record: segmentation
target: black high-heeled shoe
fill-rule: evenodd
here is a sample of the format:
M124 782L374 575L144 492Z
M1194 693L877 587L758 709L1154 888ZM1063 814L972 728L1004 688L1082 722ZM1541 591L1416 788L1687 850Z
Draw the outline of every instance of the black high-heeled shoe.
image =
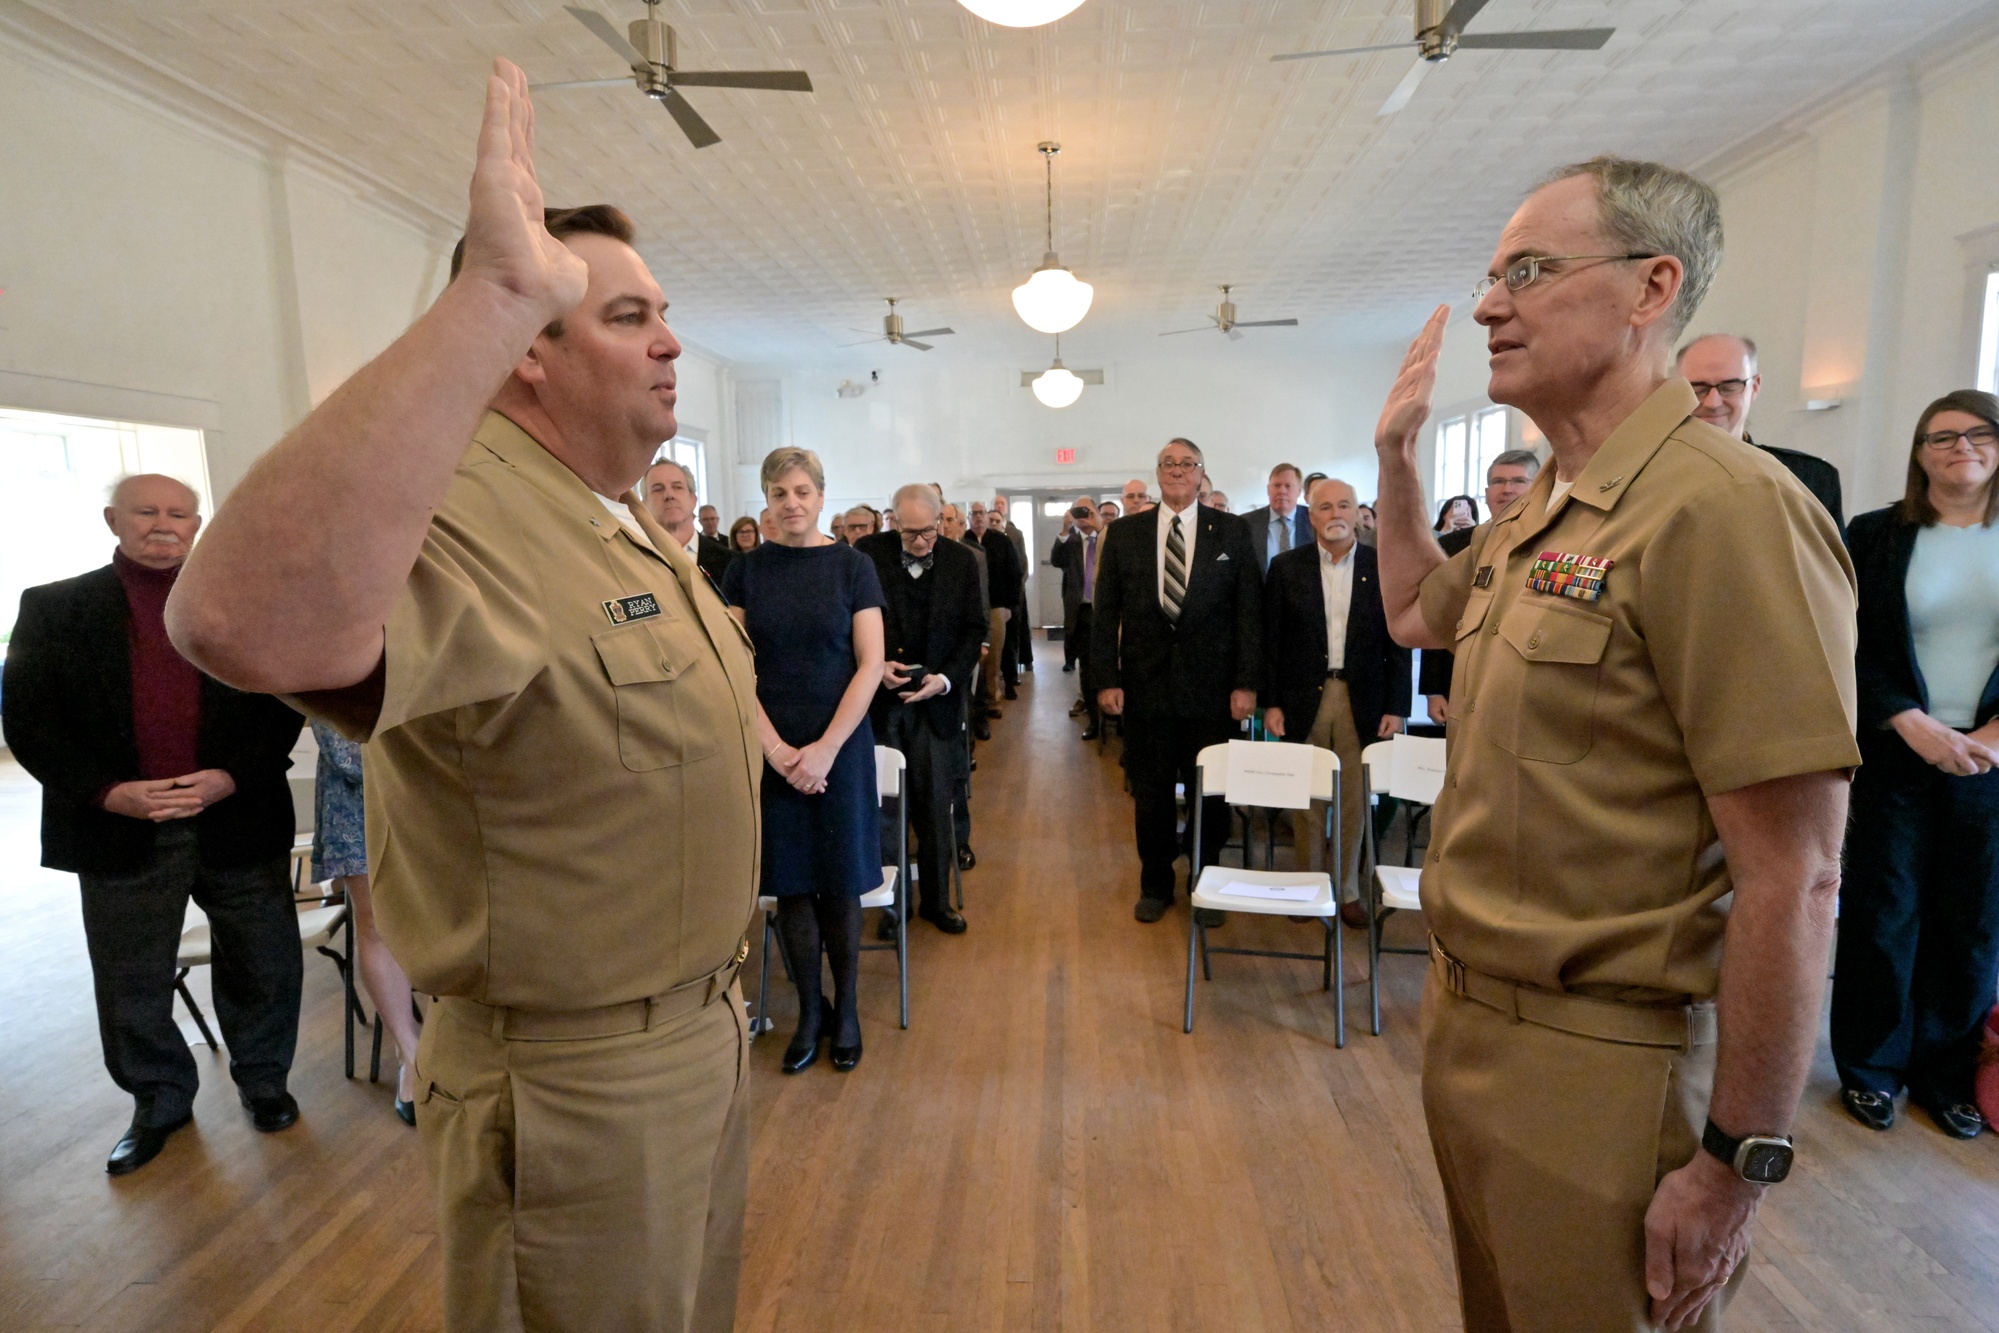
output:
M797 1074L810 1067L817 1059L820 1045L830 1038L832 1027L832 1008L822 1000L819 1026L810 1041L806 1041L806 1031L803 1022L785 1051L781 1067L783 1074Z
M834 1069L840 1072L850 1072L860 1061L863 1048L857 1032L857 1041L851 1046L833 1044L831 1050L831 1062ZM836 1010L829 1004L824 1015L825 1030L829 1037L838 1032Z

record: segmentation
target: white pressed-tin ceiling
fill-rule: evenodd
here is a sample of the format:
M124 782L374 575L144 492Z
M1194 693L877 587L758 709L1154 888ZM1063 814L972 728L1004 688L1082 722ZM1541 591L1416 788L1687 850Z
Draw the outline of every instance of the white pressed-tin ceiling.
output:
M1382 121L1373 112L1410 63L1401 53L1271 65L1273 53L1400 40L1411 35L1410 0L1092 0L1053 26L1023 32L984 24L951 0L666 0L687 69L804 68L815 94L692 89L688 96L724 137L720 146L694 151L661 109L630 88L546 93L537 99L542 181L552 202L616 201L632 213L682 328L722 355L753 362L819 361L879 322L884 294L901 295L908 327L955 326L931 357L1033 356L1049 341L1022 328L1008 299L1043 252L1041 139L1057 138L1057 244L1065 262L1096 287L1096 308L1065 342L1073 360L1147 350L1151 333L1197 324L1230 281L1243 320L1297 315L1304 327L1251 333L1302 350L1329 350L1403 335L1434 299L1460 299L1483 269L1493 237L1525 186L1550 166L1605 150L1692 163L1859 75L1941 25L1990 21L1990 0L1492 0L1471 30L1615 26L1602 52L1462 52L1425 82L1408 110ZM517 60L537 82L617 75L619 60L551 0L38 0L37 11L143 58L367 170L438 211L461 213L485 70L496 53ZM639 0L580 0L621 27L644 12Z

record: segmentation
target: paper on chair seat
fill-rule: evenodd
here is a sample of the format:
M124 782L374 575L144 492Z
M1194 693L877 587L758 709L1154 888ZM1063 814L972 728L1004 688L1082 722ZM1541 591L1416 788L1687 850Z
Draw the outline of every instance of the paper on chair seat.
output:
M1318 896L1319 886L1312 884L1289 885L1253 883L1242 881L1224 881L1214 890L1221 895L1298 902L1311 902Z
M1230 740L1228 749L1227 798L1231 804L1266 808L1309 809L1315 760L1314 752L1310 746L1283 743Z

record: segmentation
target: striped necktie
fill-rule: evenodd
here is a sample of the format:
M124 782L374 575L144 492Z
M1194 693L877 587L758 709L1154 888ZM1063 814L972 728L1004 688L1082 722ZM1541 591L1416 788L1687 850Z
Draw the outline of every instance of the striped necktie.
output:
M1276 530L1278 553L1287 552L1291 547L1293 535L1293 519L1288 516L1278 516L1273 509L1270 522Z
M1169 621L1177 621L1185 597L1187 573L1186 551L1180 515L1175 515L1172 520L1166 540L1162 604Z

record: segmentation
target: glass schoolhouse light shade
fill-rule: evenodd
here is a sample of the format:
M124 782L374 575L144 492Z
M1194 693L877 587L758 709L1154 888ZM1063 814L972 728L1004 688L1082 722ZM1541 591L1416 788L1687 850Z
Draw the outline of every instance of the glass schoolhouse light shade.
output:
M1034 395L1043 405L1055 409L1065 408L1078 400L1084 388L1084 380L1065 368L1058 356L1049 369L1034 379L1030 384Z
M1060 263L1055 253L1051 251L1045 255L1043 264L1031 274L1027 282L1013 289L1012 297L1017 313L1031 328L1044 333L1060 333L1073 328L1087 314L1093 300L1094 286L1079 280Z
M1020 28L1039 26L1058 20L1078 8L1084 0L959 0L962 6L977 16L999 25Z

